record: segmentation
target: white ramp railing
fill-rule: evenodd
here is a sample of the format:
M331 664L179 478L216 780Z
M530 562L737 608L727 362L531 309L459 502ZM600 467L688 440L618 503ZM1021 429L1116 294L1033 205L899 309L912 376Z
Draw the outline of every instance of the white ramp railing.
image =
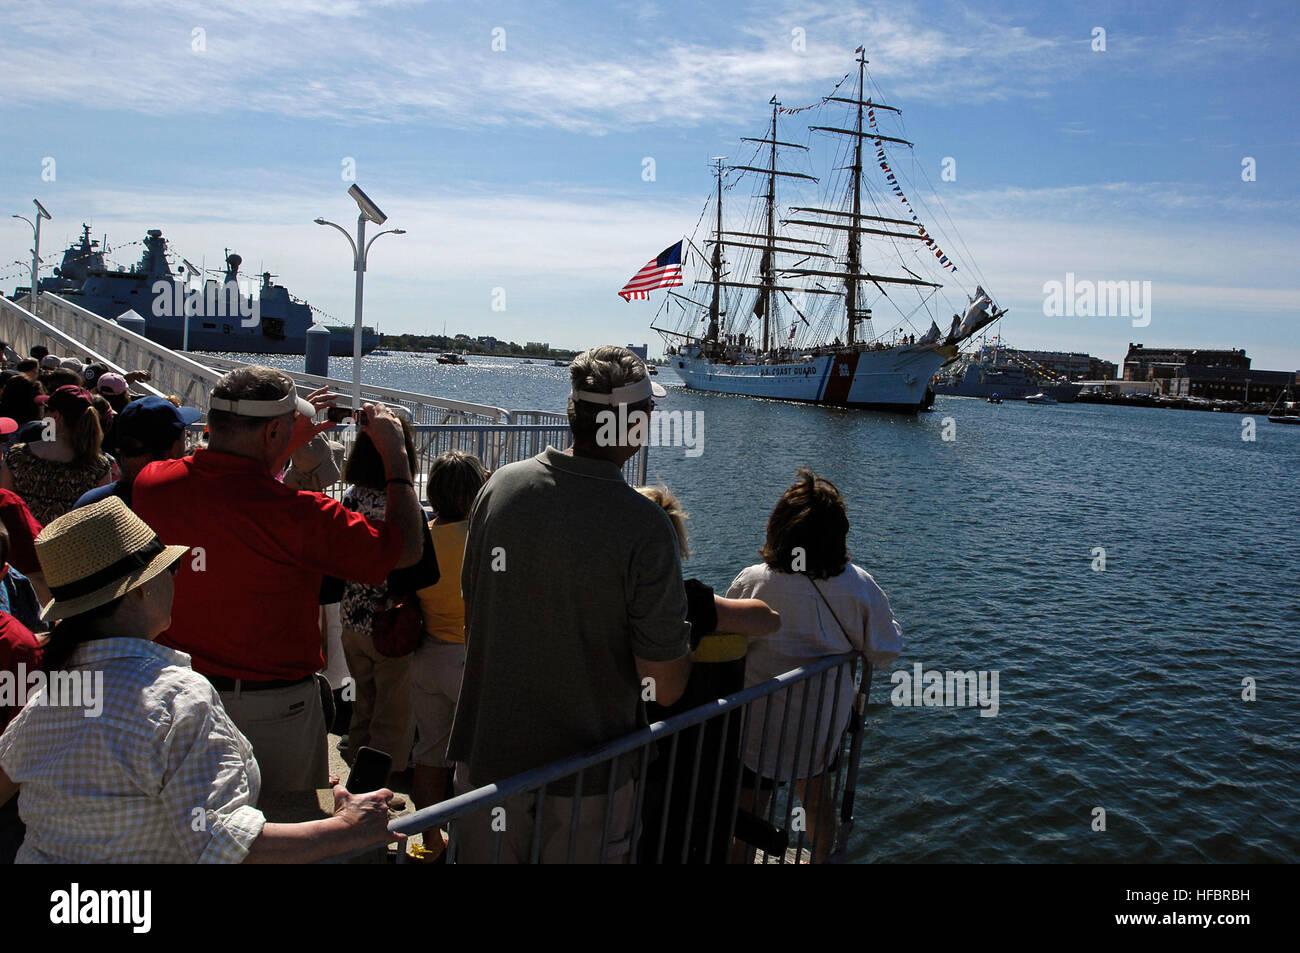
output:
M184 353L174 351L47 291L39 296L41 312L51 324L130 368L150 371L155 386L164 392L178 394L185 404L207 409L208 395L216 381L226 372L257 361L241 361L203 353L201 362ZM411 412L413 421L418 424L491 424L512 423L510 413L501 408L366 384L362 388L362 399L404 406ZM349 381L285 370L303 394L324 386L349 396L353 388Z
M73 357L78 360L104 363L114 372L125 375L128 371L146 368L127 360L121 360L122 355L115 351L106 352L68 329L38 317L19 304L0 296L0 338L10 345L20 356L25 356L37 345L43 346L51 353L61 357ZM141 382L133 385L135 391L163 396L173 391L161 390L156 379L153 383ZM42 306L49 295L41 296ZM30 302L29 296L19 301Z
M72 353L82 352L103 354L107 362L124 369L147 371L151 376L151 387L144 388L163 396L177 395L185 405L207 410L209 393L221 374L84 308L46 291L39 296L39 308L42 318L64 335L78 343ZM145 385L136 385L137 392Z

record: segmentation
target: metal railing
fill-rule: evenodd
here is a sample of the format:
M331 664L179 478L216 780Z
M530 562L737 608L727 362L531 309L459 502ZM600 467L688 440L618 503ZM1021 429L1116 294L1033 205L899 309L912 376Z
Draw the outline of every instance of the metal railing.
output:
M208 367L50 292L43 292L38 297L41 317L75 345L74 353L81 351L103 355L106 362L117 368L147 371L151 376L150 383L133 385L137 392L142 389L160 396L177 395L185 405L201 408L206 412L211 389L221 375Z
M570 444L570 433L567 423L560 425L414 425L417 458L416 493L422 500L424 479L434 459L448 450L457 450L475 455L489 471L511 463L530 458L545 450L548 445L562 450ZM632 486L644 486L648 470L648 447L643 447L623 465L623 478ZM343 443L345 455L349 450L356 431L350 427L326 433ZM190 425L188 445L191 450L198 444L205 425L198 423ZM337 499L342 497L347 485L339 481L321 491L327 495Z
M361 391L363 401L404 406L411 414L413 423L420 425L465 424L490 425L512 423L511 413L502 408L363 383ZM327 387L350 398L353 386L350 381L286 370L303 394L322 387ZM223 372L243 366L246 362L204 354L203 362Z
M490 861L500 863L506 835L525 823L526 849L515 833L503 859L537 861L556 857L557 843L566 863L592 856L601 864L612 859L608 850L630 831L628 862L797 863L842 861L854 823L854 805L871 669L857 653L828 657L655 724L591 750L464 793L391 822L390 831L407 835L449 829L448 862L455 863L464 843L472 843L476 860L490 841ZM632 765L633 817L614 818L616 795L626 804L629 792L615 787L620 765ZM543 822L549 789L571 816ZM604 813L598 839L590 825L579 835L580 811ZM609 776L584 799L584 778ZM771 714L778 698L783 703L777 731ZM751 770L771 763L775 766L766 779ZM652 751L664 760L657 772L650 771ZM794 738L790 760L785 758L789 738ZM797 732L790 734L791 718L797 716ZM753 760L744 753L756 744Z
M50 323L56 325L69 336L112 358L120 365L151 372L155 387L163 392L177 394L185 404L206 410L208 396L213 385L225 372L251 363L204 353L201 361L168 348L47 291L39 296L40 309ZM483 424L510 423L509 413L501 408L367 384L362 387L362 399L405 406L416 424L443 424L450 423ZM345 394L352 393L349 381L285 370L303 394L324 386Z
M33 314L30 310L0 295L0 337L22 357L30 353L31 348L40 345L55 355L103 363L113 372L124 375L129 371L143 368L128 361L120 361L120 353L102 350L93 343L80 338L66 329ZM164 396L166 392L160 391L155 380L151 383L141 382L132 385L135 391ZM49 295L44 293L39 299L43 306ZM20 301L30 303L29 297Z

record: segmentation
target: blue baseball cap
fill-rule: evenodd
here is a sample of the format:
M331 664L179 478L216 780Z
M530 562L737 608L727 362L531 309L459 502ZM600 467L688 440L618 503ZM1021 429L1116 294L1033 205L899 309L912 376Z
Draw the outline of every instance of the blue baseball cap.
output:
M177 407L166 399L152 395L129 402L115 417L111 435L115 447L123 456L135 456L164 451L170 448L184 432L187 425L198 421L202 416L201 410L191 407Z

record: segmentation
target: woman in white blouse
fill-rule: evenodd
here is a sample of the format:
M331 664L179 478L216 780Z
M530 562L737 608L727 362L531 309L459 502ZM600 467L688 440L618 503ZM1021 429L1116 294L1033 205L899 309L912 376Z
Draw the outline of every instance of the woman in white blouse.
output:
M729 588L727 598L758 598L780 614L781 628L774 634L750 643L744 680L747 687L829 656L858 651L876 669L890 665L902 650L902 628L894 618L887 597L868 572L850 561L847 549L848 517L843 500L833 483L801 468L794 484L785 491L768 520L762 563L743 569ZM840 667L773 695L756 705L749 718L743 754L750 783L762 791L792 780L806 811L806 842L814 845L820 860L830 848L831 836L817 836L816 827L820 816L830 817L835 761L850 716L855 688L846 668Z
M0 805L21 789L19 812L28 829L17 862L170 863L310 862L402 838L387 831L391 790L355 795L335 786L335 812L329 819L293 824L268 823L257 805L261 776L250 745L226 714L214 686L191 669L189 656L153 641L171 625L173 574L188 547L162 544L152 529L114 496L56 518L35 539L36 550L53 598L41 618L58 622L45 649L44 668L51 674L0 736Z

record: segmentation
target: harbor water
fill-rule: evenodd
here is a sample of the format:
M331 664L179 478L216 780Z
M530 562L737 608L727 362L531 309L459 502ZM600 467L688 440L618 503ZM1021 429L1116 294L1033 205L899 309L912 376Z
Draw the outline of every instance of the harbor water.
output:
M1300 430L1254 418L1253 429L1237 415L1071 404L1044 407L939 396L933 413L912 417L779 403L686 391L667 368L658 379L670 388L658 409L703 414L702 453L664 446L651 449L649 473L677 492L689 513L693 555L684 569L723 593L739 569L756 562L769 510L802 464L837 483L850 511L850 552L886 590L906 636L895 670L998 672L998 709L895 705L889 671L875 673L850 860L862 862L1231 862L1300 861L1300 709L1294 672L1300 616L1295 577L1300 558L1295 479L1300 470ZM565 368L474 356L467 367L440 367L429 354L366 358L365 378L377 384L515 409L563 410L568 384ZM334 358L330 376L351 379L351 359ZM257 358L301 371L301 358Z

